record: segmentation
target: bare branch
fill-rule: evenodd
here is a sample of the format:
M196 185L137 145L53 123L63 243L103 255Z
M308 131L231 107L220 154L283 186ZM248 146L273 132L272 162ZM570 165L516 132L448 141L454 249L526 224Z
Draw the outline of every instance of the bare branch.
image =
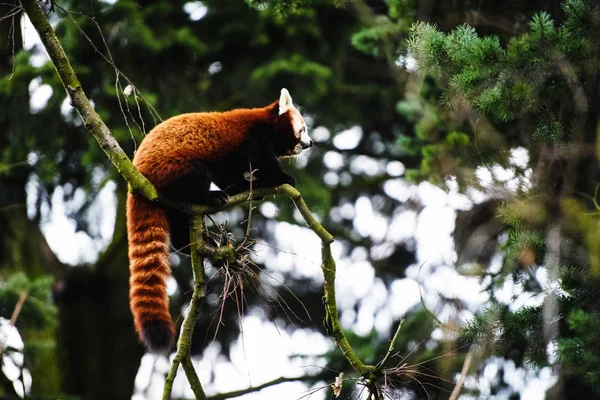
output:
M404 322L403 318L399 323L399 324L395 333L392 339L391 340L389 348L386 354L382 360L377 365L383 367L393 352L394 350L395 344L399 336L402 327Z
M209 396L207 400L224 400L241 396L259 391L263 389L283 383L292 382L299 382L314 381L330 379L332 374L328 373L329 374L310 375L306 376L292 377L280 377L268 382L255 386L244 389L221 393L217 394L213 396Z
M450 396L449 400L456 400L459 395L465 378L469 370L473 354L470 350L466 355L462 369L461 374Z
M26 289L21 292L18 300L13 311L10 320L11 327L15 327L17 319L28 296L30 290ZM7 336L0 345L0 359L6 346L6 342L8 338L8 334Z
M119 172L130 184L132 189L152 201L158 199L158 193L154 187L135 167L107 127L91 105L57 37L46 16L36 0L22 0L21 3L31 22L35 28L70 98L71 104L78 112L85 126L92 134Z

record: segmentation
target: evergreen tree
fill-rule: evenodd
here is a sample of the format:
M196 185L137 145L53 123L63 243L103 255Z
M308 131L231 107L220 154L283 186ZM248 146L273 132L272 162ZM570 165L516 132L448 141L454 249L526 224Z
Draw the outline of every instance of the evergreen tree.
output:
M599 387L595 372L599 355L592 328L598 322L598 304L591 300L598 290L599 257L598 236L598 176L597 127L599 122L597 72L600 50L595 34L600 26L600 9L595 2L580 0L562 1L562 14L554 16L545 11L538 11L532 16L527 31L504 38L491 34L481 35L470 25L461 25L448 32L440 31L433 23L417 22L412 26L408 49L422 73L432 77L443 90L439 97L441 105L469 124L469 135L460 142L467 149L456 156L450 145L438 152L429 152L430 145L422 146L423 168L416 177L422 179L422 173L438 173L442 182L449 174L456 176L464 187L475 181L473 173L478 167L495 165L511 167L511 149L526 148L529 160L527 165L512 169L520 183L496 210L496 216L506 226L499 250L504 255L501 271L493 273L489 288L493 303L463 328L463 337L469 341L484 341L493 353L512 359L518 365L525 363L539 367L546 365L561 366L564 377L549 394L569 398L598 395ZM515 309L495 298L495 289L511 275L514 282L521 282L529 292L543 294L542 305ZM535 273L539 267L547 271L550 286L541 287ZM441 158L456 169L430 168L432 164L440 166ZM552 282L560 282L560 287L552 287Z

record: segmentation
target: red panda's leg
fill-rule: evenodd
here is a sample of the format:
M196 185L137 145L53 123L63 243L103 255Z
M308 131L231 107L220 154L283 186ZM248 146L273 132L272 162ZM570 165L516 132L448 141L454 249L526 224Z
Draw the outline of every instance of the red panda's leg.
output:
M219 206L224 204L228 197L226 193L222 191L211 191L210 186L214 179L213 168L209 163L199 160L195 160L189 172L162 186L159 190L166 196L175 200L187 203L196 204L203 204L213 206Z
M256 180L252 182L254 187L272 187L284 184L288 184L295 186L296 182L294 177L288 173L284 172L275 155L271 149L263 149L260 153L251 155L250 159L253 167L256 171L254 174Z
M229 179L227 179L227 186L223 187L227 194L230 196L250 190L250 172L239 172L236 176ZM252 177L253 181L253 188L256 182L255 177Z

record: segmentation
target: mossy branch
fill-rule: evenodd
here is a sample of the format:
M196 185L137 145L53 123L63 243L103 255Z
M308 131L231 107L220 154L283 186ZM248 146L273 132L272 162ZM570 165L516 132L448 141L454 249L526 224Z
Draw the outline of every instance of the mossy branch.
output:
M90 103L55 33L46 16L36 0L21 0L22 6L36 30L69 96L71 105L77 110L85 126L95 138L112 163L131 186L134 191L153 201L158 198L158 194L154 186L138 171Z
M328 333L334 340L336 344L355 371L362 376L370 379L376 370L376 366L365 365L358 357L346 337L339 321L335 292L336 264L331 252L330 244L333 242L334 238L316 219L310 211L298 190L289 185L282 185L276 189L291 198L300 213L311 230L320 238L322 243L321 252L321 266L324 278L324 301L326 312L326 318L324 322Z
M162 400L168 400L171 394L173 383L175 378L180 364L182 365L195 396L197 400L206 400L206 396L199 379L192 364L190 350L193 331L197 319L200 312L200 303L206 294L205 286L206 280L203 263L205 262L202 254L206 251L202 250L205 245L202 233L204 229L204 216L199 214L191 217L190 224L191 259L194 283L194 288L188 311L183 323L177 345L177 351L166 379L163 392Z

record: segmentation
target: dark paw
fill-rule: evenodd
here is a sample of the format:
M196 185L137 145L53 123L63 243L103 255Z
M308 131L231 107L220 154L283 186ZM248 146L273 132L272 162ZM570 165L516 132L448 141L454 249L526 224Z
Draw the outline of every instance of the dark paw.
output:
M282 184L288 184L294 187L295 187L296 183L296 182L295 178L292 175L286 174L283 177L281 185Z
M224 205L227 201L229 196L228 196L226 192L220 190L218 191L210 191L209 194L207 203L211 206L215 206L220 207Z

